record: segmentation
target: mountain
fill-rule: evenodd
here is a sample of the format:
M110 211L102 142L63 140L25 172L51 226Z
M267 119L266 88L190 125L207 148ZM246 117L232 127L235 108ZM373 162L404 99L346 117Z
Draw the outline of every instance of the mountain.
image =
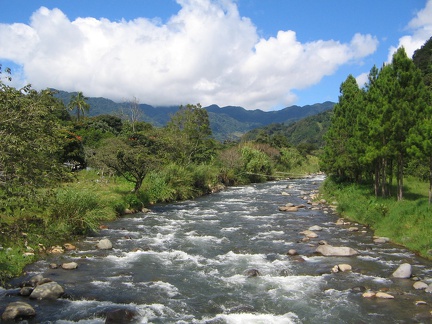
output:
M315 115L312 115L287 125L277 123L254 129L250 131L243 136L243 140L255 140L259 136L263 134L270 136L277 134L282 135L288 139L288 142L294 145L305 144L311 144L318 148L324 145L323 135L324 136L330 126L332 113L331 109Z
M247 132L253 129L276 123L287 125L309 116L315 115L333 108L334 102L326 102L303 106L292 106L276 111L248 110L242 107L232 106L220 107L216 105L212 105L203 108L207 110L214 138L221 141L228 139L234 140L238 139ZM145 104L140 104L138 108L142 111L141 119L158 127L166 125L170 118L178 110L179 106L164 106L156 107ZM95 116L105 114L120 114L121 110L128 107L128 103L117 103L109 99L98 97L89 97L87 101L90 106L89 116ZM52 89L56 92L55 96L63 101L67 106L72 96L77 93L72 93Z

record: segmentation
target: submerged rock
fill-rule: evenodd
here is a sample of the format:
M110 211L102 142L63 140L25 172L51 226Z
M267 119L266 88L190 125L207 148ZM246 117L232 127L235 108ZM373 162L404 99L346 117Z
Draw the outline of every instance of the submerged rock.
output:
M250 278L251 277L256 277L261 275L259 271L260 270L254 269L249 269L244 272L244 275Z
M18 301L17 302L13 302L7 305L7 306L1 317L3 322L4 321L12 321L19 318L32 317L36 315L36 313L32 306L24 302Z
M113 310L106 313L106 317L105 324L109 324L128 323L132 323L134 319L134 318L137 314L134 311L126 309L115 309L117 310Z

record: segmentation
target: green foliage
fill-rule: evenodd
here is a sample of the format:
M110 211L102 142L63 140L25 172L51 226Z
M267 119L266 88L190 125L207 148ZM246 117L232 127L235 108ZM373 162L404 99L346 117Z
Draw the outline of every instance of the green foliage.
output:
M55 112L59 110L58 102L52 99L52 94L48 91L35 92L28 86L19 90L0 83L0 197L0 201L13 197L29 197L35 194L36 189L48 185L52 185L67 178L66 170L61 164L61 154L63 150L64 140L61 123L56 117ZM13 208L4 204L4 208Z
M64 235L69 233L73 235L84 234L97 230L98 222L101 218L97 211L99 208L100 210L98 197L93 192L71 189L59 189L56 193L50 209L51 220L57 224L55 231Z
M432 244L432 238L430 234L432 231L431 207L427 201L427 185L412 178L407 179L406 199L397 203L394 199L382 197L375 197L373 191L366 185L339 183L335 182L334 179L328 178L322 187L322 191L328 201L337 201L337 210L343 217L371 226L375 231L377 235L390 237L393 242L401 244L427 258L431 258L430 251Z
M428 93L421 76L421 72L407 56L404 49L400 47L393 56L392 63L384 66L379 70L373 66L369 75L369 81L366 85L364 91L359 89L355 79L350 75L341 86L341 95L338 102L334 108L331 125L325 136L326 143L322 157L322 170L329 174L351 182L371 181L373 179L375 195L389 196L393 177L398 181L396 190L398 200L403 200L403 195L405 167L411 159L421 157L432 157L432 147L430 137L432 133L430 125L430 108L427 104L430 93ZM432 161L430 171L432 176Z
M80 121L81 116L84 117L85 113L88 113L90 109L90 105L87 102L88 98L84 96L82 92L78 92L75 94L73 94L68 105L69 110L74 111L72 110L76 110L77 120L78 121Z
M241 148L241 154L243 161L243 169L246 174L251 182L262 182L268 180L272 174L272 164L270 159L265 153L250 146L246 145Z

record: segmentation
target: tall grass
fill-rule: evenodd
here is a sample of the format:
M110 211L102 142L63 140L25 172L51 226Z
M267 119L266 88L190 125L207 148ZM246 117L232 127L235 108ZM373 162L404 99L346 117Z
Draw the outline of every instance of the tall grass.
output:
M375 197L369 185L347 184L336 184L332 179L327 179L322 188L323 193L329 201L337 200L338 205L337 210L342 216L354 221L369 225L373 229L377 235L389 237L393 242L404 246L424 257L432 259L432 208L428 203L428 193L427 184L412 178L407 178L405 188L406 192L405 199L401 201L396 201L395 197L384 198L380 197Z

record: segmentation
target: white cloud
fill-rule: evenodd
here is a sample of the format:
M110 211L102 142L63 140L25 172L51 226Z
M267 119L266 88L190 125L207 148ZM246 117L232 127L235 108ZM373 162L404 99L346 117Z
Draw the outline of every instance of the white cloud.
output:
M343 43L333 40L320 40L300 44L294 31L279 31L276 37L260 39L256 28L248 18L241 17L233 0L212 1L208 0L176 0L183 8L165 23L143 18L127 21L112 22L106 19L81 18L71 21L58 9L41 8L33 14L30 25L20 24L0 25L0 57L22 64L28 82L36 88L52 87L69 91L83 91L86 96L103 96L117 101L136 96L143 102L154 105L162 105L194 103L242 106L249 109L259 108L264 110L293 104L296 98L292 91L296 89L304 89L318 83L324 76L333 74L342 65L360 60L376 50L378 43L373 36L356 34L350 43Z
M356 78L357 83L360 88L363 88L368 81L369 75L369 73L363 73L359 75Z
M408 27L412 32L412 35L408 35L404 36L399 39L399 43L397 47L392 47L389 49L388 62L391 62L393 54L395 53L398 48L403 46L409 58L413 56L414 51L420 48L432 35L432 0L428 0L424 9L420 10L414 18L409 22Z

